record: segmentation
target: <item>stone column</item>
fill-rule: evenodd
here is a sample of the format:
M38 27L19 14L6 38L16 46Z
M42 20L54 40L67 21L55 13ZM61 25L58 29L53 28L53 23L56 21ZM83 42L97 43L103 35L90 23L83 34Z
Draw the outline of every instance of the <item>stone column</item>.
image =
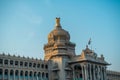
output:
M13 67L15 67L15 61L13 59Z
M88 78L87 71L87 65L84 66L85 72L85 80L89 79Z
M4 70L3 68L2 75L2 80L4 80Z
M83 80L85 80L85 72L84 65L82 65L83 73Z
M34 80L34 71L32 75L33 80ZM41 80L42 80L42 79L41 78Z
M27 62L27 68L29 68L29 62Z
M18 70L18 80L20 80L20 70Z
M30 79L30 75L29 77L30 71L28 71L28 77L27 75L28 80Z
M13 80L15 80L15 70L13 70Z
M73 70L73 80L75 80L75 77L74 66L72 66Z
M20 61L18 61L18 65L19 69L21 66L20 65Z
M93 72L94 80L96 80L95 71L95 65L93 65Z
M106 76L107 78L106 73L106 67L104 67L104 79L107 80L107 79Z
M88 80L89 80L90 75L89 74L89 70L88 72L89 68L88 70L88 65L87 63L86 67L87 79Z
M81 64L82 72L82 76L83 80L84 80L84 73L83 66Z
M23 71L23 80L25 80L25 71Z
M104 75L103 66L102 69L102 80L104 80Z
M4 58L3 60L3 67L4 65Z
M10 66L10 60L8 58L8 66Z
M91 69L92 71L91 65L90 63L89 69L90 73L89 77L90 75L90 80L92 80L92 76Z
M103 75L102 66L100 67L101 73L101 80L103 80Z
M36 80L38 80L38 75L36 71ZM45 77L45 79L46 79L46 78Z
M36 80L37 76L37 71L35 75L35 80ZM45 79L45 75L44 73L44 77Z
M10 79L10 70L8 68L8 80Z
M97 64L97 80L99 80L99 66Z
M40 75L40 80L42 80L42 71Z
M98 70L97 76L98 80L100 80L100 71L99 66L97 66Z

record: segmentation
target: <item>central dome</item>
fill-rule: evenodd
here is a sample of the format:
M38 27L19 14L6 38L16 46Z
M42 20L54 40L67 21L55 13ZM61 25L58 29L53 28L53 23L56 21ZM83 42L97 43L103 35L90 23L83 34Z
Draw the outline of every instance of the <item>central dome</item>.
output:
M55 27L48 35L48 43L44 45L45 56L45 60L49 60L55 57L56 56L66 56L71 57L75 55L75 44L71 42L70 41L70 36L69 32L63 29L62 28L60 24L60 18L56 18L56 22Z
M56 42L61 41L69 41L70 40L70 36L68 32L69 31L67 31L63 29L62 28L60 24L60 18L56 18L56 22L55 29L50 32L48 36L48 42L52 43L58 41Z

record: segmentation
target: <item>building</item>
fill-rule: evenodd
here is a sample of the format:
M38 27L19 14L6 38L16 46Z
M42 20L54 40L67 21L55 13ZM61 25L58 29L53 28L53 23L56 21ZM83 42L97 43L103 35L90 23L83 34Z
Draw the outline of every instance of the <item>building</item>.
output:
M17 56L13 55L13 56L10 55L0 54L0 80L107 80L107 73L106 69L107 65L109 65L105 60L104 56L102 54L99 58L97 55L93 50L89 49L88 44L86 47L81 53L80 55L76 55L75 52L75 44L70 41L70 36L69 32L63 29L60 23L60 18L56 18L56 22L55 27L49 34L48 36L48 40L47 44L44 45L44 51L45 53L44 60L40 60L31 58ZM89 42L90 44L90 41Z
M40 80L41 77L45 79L46 80L48 80L48 62L47 62L43 60L39 60L31 58L31 60L28 56L28 58L12 55L14 56L8 55L10 54L6 55L3 53L4 54L0 54L0 80Z
M120 80L120 72L113 71L109 70L107 70L107 80Z

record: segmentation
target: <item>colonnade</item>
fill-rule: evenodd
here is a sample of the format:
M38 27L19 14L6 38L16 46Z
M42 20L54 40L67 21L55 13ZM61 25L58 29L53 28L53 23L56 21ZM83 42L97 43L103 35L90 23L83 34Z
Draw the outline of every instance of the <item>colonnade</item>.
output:
M30 59L27 60L26 58L26 61L23 61L21 58L21 60L7 59L0 59L0 66L7 66L14 67L18 67L22 68L20 67L27 68L33 68L44 69L48 69L48 64L46 63L43 62L45 61L36 60L36 62L35 62Z
M40 71L42 72L36 71L22 70L6 69L4 69L0 68L0 80L48 80L48 73L46 72L44 72Z
M106 67L102 65L92 64L77 64L73 66L72 65L73 71L73 80L107 80L106 77Z

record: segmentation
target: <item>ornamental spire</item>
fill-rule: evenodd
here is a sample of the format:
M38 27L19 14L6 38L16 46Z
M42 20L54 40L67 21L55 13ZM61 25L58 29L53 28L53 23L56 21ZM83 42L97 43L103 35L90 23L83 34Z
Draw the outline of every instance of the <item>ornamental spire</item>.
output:
M57 16L56 18L56 23L55 28L58 29L56 28L61 28L60 22L60 17L58 18Z

